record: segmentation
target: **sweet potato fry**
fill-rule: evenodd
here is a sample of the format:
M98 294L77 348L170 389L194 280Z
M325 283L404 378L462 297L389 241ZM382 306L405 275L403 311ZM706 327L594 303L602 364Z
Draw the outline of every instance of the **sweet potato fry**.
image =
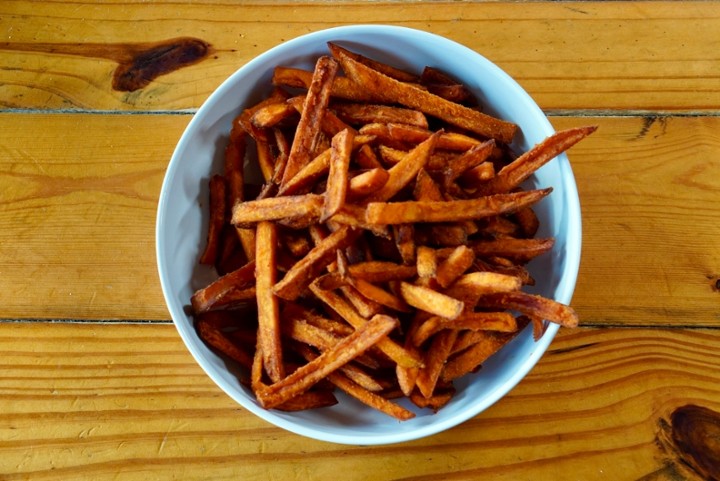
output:
M570 307L550 299L536 295L530 294L520 291L507 292L488 294L479 298L478 305L487 308L515 310L528 316L542 319L559 324L564 327L577 327L578 323L578 317L574 310Z
M331 87L338 68L337 62L328 57L324 56L318 59L304 104L302 113L299 121L286 165L281 185L286 183L309 161L320 131L320 126L329 101Z
M424 359L425 366L419 371L416 381L416 385L418 389L425 398L430 398L433 394L435 387L457 337L459 331L452 329L445 329L435 335L427 352Z
M383 187L387 182L389 178L388 172L383 167L376 167L361 173L350 178L347 195L351 198L357 199L373 193Z
M380 283L395 280L402 280L412 278L417 272L416 267L397 264L392 262L378 261L365 261L367 262L358 263L350 265L348 269L349 275L358 279L362 279L374 283Z
M195 313L198 314L209 310L230 291L235 290L243 290L254 285L255 281L255 262L251 261L242 267L219 278L204 288L197 290L193 295L191 299L191 304Z
M208 229L207 242L205 249L200 258L200 263L207 265L214 265L218 257L219 245L221 233L225 222L226 204L226 186L224 178L219 175L213 175L209 182L209 202L210 220Z
M408 305L398 297L391 293L363 279L356 279L351 280L352 284L361 294L369 299L396 311L405 312L409 312L411 311Z
M427 119L423 113L415 110L394 107L383 105L373 105L362 103L337 103L332 105L332 110L342 119L346 122L353 124L384 123L396 123L410 125L422 128L428 128L428 123Z
M555 133L534 147L500 170L495 177L481 187L481 192L486 195L503 192L508 192L514 189L541 167L561 153L567 150L581 140L594 132L598 126L585 126L587 127L571 128Z
M275 224L267 221L258 222L256 233L257 237L256 250L255 274L256 280L258 316L258 343L263 353L263 364L270 379L275 382L284 377L285 373L282 350L278 299L273 292L273 287L276 283L277 270L276 262L277 233Z
M482 136L495 139L503 143L510 143L515 135L517 126L509 122L503 121L456 103L449 101L411 84L398 81L387 76L350 58L346 53L337 51L332 53L340 63L346 75L363 89L372 94L373 98L383 102L400 104L439 118L451 124L476 133Z
M402 224L422 222L454 222L478 219L478 218L515 211L526 206L534 204L551 192L551 188L506 194L501 194L473 199L456 200L439 202L424 201L381 202L373 200L367 204L366 221L371 224ZM374 195L373 198L382 196Z
M336 213L344 205L347 193L349 180L348 176L352 150L354 134L350 130L345 129L333 137L330 159L329 173L320 222L324 222Z
M310 215L319 219L323 201L323 196L315 194L305 194L307 195L276 197L271 197L259 200L248 201L237 204L233 207L232 223L237 226L242 226L249 227L261 221L274 221L284 219L292 219Z
M274 68L272 82L276 86L280 87L309 88L312 81L313 72L291 67L278 66ZM334 97L354 101L368 101L371 97L355 85L350 79L338 75L334 80L331 89L331 96Z
M518 326L514 316L507 312L465 312L457 318L453 320L443 318L436 316L432 317L421 324L414 332L412 338L414 345L420 346L437 333L444 329L468 330L477 331L482 330L502 332L514 332L518 330Z
M457 318L462 312L465 304L461 301L425 287L415 285L405 282L401 282L400 287L400 293L405 302L410 305L428 313L451 319Z
M292 373L257 393L258 400L263 407L271 409L300 394L339 368L366 351L387 336L389 332L397 327L397 320L388 316L376 316L351 334L340 341L315 359L300 367Z
M242 367L249 368L252 364L252 356L237 346L219 329L206 322L198 322L196 326L200 338L219 352L239 363Z
M450 256L439 264L437 268L436 279L438 283L441 287L446 288L465 272L472 265L475 258L474 252L468 247L462 245L454 249Z
M523 263L551 250L554 244L554 239L550 238L542 239L526 239L502 238L504 239L475 241L469 245L478 257L499 256L515 260Z
M328 48L331 54L337 58L342 52L342 54L351 58L355 61L375 70L382 73L387 76L402 82L408 82L415 83L419 82L419 78L413 74L392 66L386 63L380 62L368 57L346 49L334 43L328 43Z

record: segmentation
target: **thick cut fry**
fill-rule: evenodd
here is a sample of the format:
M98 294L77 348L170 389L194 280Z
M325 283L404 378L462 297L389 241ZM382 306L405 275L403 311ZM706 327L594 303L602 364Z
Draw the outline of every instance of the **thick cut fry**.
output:
M383 102L400 104L439 118L451 124L489 138L493 138L503 143L510 143L515 135L518 127L514 124L498 119L461 105L449 101L411 84L401 82L391 78L356 61L343 52L332 52L336 59L340 62L346 75L375 98Z
M354 134L349 130L345 129L332 138L332 144L328 180L324 199L323 210L321 215L320 222L324 222L333 215L344 205L347 193L349 180L348 175L353 143Z
M464 306L463 302L426 287L418 286L405 282L401 282L400 287L400 292L402 297L406 303L428 313L451 319L457 318L462 313Z
M275 86L281 87L283 86L297 88L309 88L312 82L313 72L295 68L279 66L274 68L272 81ZM347 100L358 101L368 101L371 97L355 85L350 79L338 75L334 80L331 89L331 96Z
M453 250L449 257L440 263L437 268L436 279L438 283L441 287L446 288L465 272L472 265L475 258L475 253L468 247L462 245Z
M388 173L383 167L376 167L351 177L348 188L348 197L353 198L360 198L373 193L377 191L385 185L390 177Z
M256 233L257 237L255 270L256 280L258 316L258 342L263 354L263 364L267 373L271 380L276 381L285 376L282 351L278 300L272 291L277 276L276 261L277 233L275 224L264 221L258 223Z
M355 279L351 281L353 286L365 297L391 309L402 312L409 312L411 311L408 305L398 297L391 293L369 282L362 279Z
M518 330L518 326L514 316L506 312L465 312L457 318L453 320L443 318L435 316L423 322L414 332L412 336L412 341L415 346L420 346L435 334L444 329L469 330L476 331L482 330L502 332L514 332Z
M257 128L268 128L273 127L282 121L292 116L296 111L294 107L286 102L280 102L272 104L266 105L254 112L250 120Z
M235 205L233 209L232 223L237 226L244 226L248 227L262 221L273 221L311 216L319 219L323 201L323 196L315 194L305 194L307 195L276 197L271 197L263 199L243 202Z
M481 192L486 195L495 193L508 192L514 189L541 167L561 153L567 150L581 140L594 132L598 126L588 126L563 130L554 134L535 146L499 171L496 176L481 187Z
M397 320L388 316L379 315L374 317L354 332L340 341L315 359L297 369L293 373L274 383L257 393L258 400L263 407L271 409L304 392L312 386L375 345L381 339L385 338L390 331L397 327Z
M248 368L252 365L252 356L237 346L219 329L206 322L199 322L197 325L197 332L201 339L221 353L237 362L243 367Z
M511 292L495 293L483 296L478 300L478 305L486 308L515 310L533 318L542 319L559 324L564 327L577 327L578 323L578 317L575 311L570 307L550 299L520 291L515 291Z
M416 259L417 271L418 276L422 279L427 279L434 278L437 273L438 264L437 257L435 250L429 247L422 245L417 248L417 255Z
M242 267L219 278L204 288L197 290L193 295L191 299L191 304L195 313L198 314L209 310L226 295L233 290L242 290L252 286L255 282L255 262L251 261Z
M320 242L302 259L293 266L285 275L282 280L275 284L273 291L279 297L292 301L299 297L311 281L319 275L334 259L336 255L336 250L345 248L360 236L360 232L347 227L343 227Z
M380 283L395 280L402 280L412 278L417 272L416 267L401 265L392 262L378 261L368 261L350 265L348 269L349 275L358 279L362 279L374 283Z
M226 207L226 186L224 178L219 175L213 175L209 182L209 200L210 220L208 228L207 243L204 251L200 258L200 263L207 265L214 265L217 260L220 246L219 245L225 219Z
M330 58L323 56L318 59L311 83L308 90L300 119L287 161L281 185L287 183L305 164L309 162L320 132L321 123L329 101L331 87L337 72L338 64Z
M374 105L355 103L338 103L332 105L332 108L339 117L350 124L386 123L397 123L416 126L427 129L428 125L427 119L423 113L415 110L394 107L383 105Z
M512 212L537 202L551 192L551 188L506 194L501 194L473 199L446 201L442 202L422 201L387 202L369 202L366 211L366 221L371 224L402 224L422 222L454 222L479 219L478 218Z
M477 256L482 257L499 256L515 260L519 262L526 262L538 256L551 250L554 244L554 239L550 238L542 239L526 239L505 238L501 239L484 241L473 241L470 246Z

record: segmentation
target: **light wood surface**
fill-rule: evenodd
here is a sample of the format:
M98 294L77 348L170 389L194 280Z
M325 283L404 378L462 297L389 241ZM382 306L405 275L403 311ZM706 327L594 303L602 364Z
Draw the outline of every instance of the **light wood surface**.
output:
M720 3L716 2L258 2L4 2L0 3L0 201L0 479L144 479L298 479L401 480L529 479L538 480L692 480L720 478L720 449L714 440L720 427L720 133ZM261 52L295 36L318 29L354 23L391 23L439 33L477 50L515 77L548 113L556 128L596 123L600 130L570 151L583 210L583 256L573 306L581 316L581 328L562 331L535 369L505 398L475 418L447 432L411 443L379 447L348 447L309 440L277 429L240 408L205 376L182 344L164 305L155 266L154 227L159 190L171 152L194 111L229 74ZM113 87L113 72L133 53L181 37L204 42L209 48L198 62L157 77L134 92ZM691 431L707 441L704 450L689 454L679 448L685 419L695 420Z

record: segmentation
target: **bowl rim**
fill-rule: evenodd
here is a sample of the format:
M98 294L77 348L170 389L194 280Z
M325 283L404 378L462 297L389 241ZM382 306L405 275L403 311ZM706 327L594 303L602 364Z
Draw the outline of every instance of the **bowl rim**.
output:
M346 35L389 33L421 38L453 47L474 58L502 79L514 96L519 96L537 108L536 120L546 135L554 133L554 129L545 115L526 91L502 69L478 52L460 43L437 34L414 28L385 24L359 24L334 27L318 30L295 37L266 50L237 69L214 90L198 109L184 130L175 148L168 164L161 188L157 210L155 239L157 267L164 299L173 321L186 347L205 373L210 377L221 390L244 408L271 424L297 434L318 440L349 445L377 445L398 443L418 439L442 432L458 425L477 415L494 404L516 386L537 363L546 351L559 329L558 324L550 323L544 336L535 343L536 347L521 369L516 370L504 384L486 395L483 401L466 407L452 416L440 421L418 426L416 430L408 431L347 435L327 432L287 420L287 416L266 410L248 398L233 394L237 387L228 386L225 380L206 367L203 361L203 354L196 346L197 336L184 327L179 318L185 316L183 306L179 305L171 289L171 283L167 276L166 255L162 248L166 242L165 213L168 207L168 195L180 167L181 152L191 139L191 132L205 120L206 113L222 100L238 79L264 62L269 57L282 54L305 42L327 41L329 35L341 42ZM570 164L564 153L552 161L559 163L565 200L564 205L570 226L577 226L566 231L565 248L565 266L561 278L562 289L556 291L555 299L560 302L569 303L574 292L580 265L582 239L582 224L579 197L575 180Z

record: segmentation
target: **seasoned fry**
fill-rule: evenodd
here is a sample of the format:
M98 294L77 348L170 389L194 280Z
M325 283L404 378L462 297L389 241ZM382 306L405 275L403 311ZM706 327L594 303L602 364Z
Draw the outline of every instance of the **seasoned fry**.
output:
M357 198L366 196L377 191L385 185L390 177L388 173L383 167L377 167L366 171L351 178L348 187L348 196L352 198Z
M191 299L191 303L194 313L197 314L210 310L214 305L222 300L230 292L234 290L242 291L254 285L255 281L255 262L251 261L242 267L219 278L204 288L197 290L193 295Z
M400 287L400 293L405 302L412 306L428 313L451 319L457 318L462 312L465 304L461 301L425 287L413 285L406 282L401 282Z
M204 251L200 258L200 264L214 265L218 257L220 238L225 219L226 205L226 187L224 178L219 175L213 175L209 182L210 202L209 200L210 219L207 237L207 243Z
M511 212L535 203L550 193L552 189L548 188L522 192L501 194L473 199L437 202L429 201L379 202L372 201L368 204L366 214L366 221L371 224L403 224L423 222L456 222L476 219L488 216Z
M427 119L423 113L415 110L394 107L383 105L373 105L357 103L337 103L332 105L332 108L339 117L350 124L389 123L396 123L415 126L426 129L428 128L428 123Z
M309 161L317 140L321 123L329 101L331 87L338 68L337 62L328 57L323 56L318 59L311 83L305 101L300 119L287 161L281 185L287 183Z
M529 316L557 323L565 327L577 327L578 323L578 317L574 310L570 307L547 298L530 294L520 291L507 292L488 294L483 296L479 299L478 304L484 307L502 309L508 309L518 311Z
M348 173L351 157L354 134L350 130L345 129L333 137L330 160L329 178L328 179L320 222L324 222L336 213L344 205L348 187Z
M332 53L341 64L346 75L366 91L371 93L373 98L383 102L398 103L441 119L449 123L488 138L492 138L504 143L511 142L517 130L517 126L439 97L414 85L398 81L362 64L351 58L345 52L337 51Z
M263 364L270 379L275 382L285 376L282 351L278 300L275 296L272 289L276 282L276 261L277 233L275 224L268 221L263 221L257 224L256 236L257 234L255 273L256 278L258 317L258 343L263 354Z
M273 197L239 203L233 208L232 223L237 226L244 226L249 227L261 221L274 221L284 219L289 219L300 218L306 216L311 216L319 218L323 202L323 197L315 194L308 194L297 196Z

